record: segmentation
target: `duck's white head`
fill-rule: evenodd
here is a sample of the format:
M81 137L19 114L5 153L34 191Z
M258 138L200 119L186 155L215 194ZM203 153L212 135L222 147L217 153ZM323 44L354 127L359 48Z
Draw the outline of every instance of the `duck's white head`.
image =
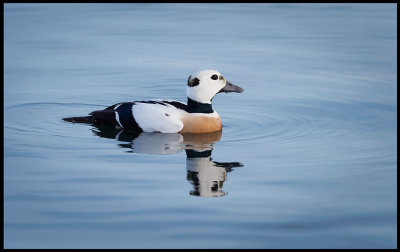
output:
M211 100L217 93L222 92L243 92L243 89L231 83L224 78L218 71L212 70L204 70L196 73L188 78L187 86L186 91L187 97L197 102L202 103L211 104Z

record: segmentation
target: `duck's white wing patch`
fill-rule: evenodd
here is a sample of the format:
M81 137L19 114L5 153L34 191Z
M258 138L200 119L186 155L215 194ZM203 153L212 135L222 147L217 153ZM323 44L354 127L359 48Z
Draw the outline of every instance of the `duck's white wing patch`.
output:
M163 104L142 103L138 102L132 106L132 112L134 117L140 128L147 132L176 133L181 131L183 128L183 124L180 118L180 111L175 107L171 105L167 104L163 105Z

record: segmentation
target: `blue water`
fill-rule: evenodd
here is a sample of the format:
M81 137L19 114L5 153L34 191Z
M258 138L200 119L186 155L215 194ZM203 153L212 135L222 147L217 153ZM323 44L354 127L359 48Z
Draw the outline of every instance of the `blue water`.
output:
M397 248L397 4L13 4L4 4L4 248ZM175 134L143 134L136 136L110 128L64 122L63 117L84 115L122 101L168 98L186 101L185 87L188 75L203 69L217 69L227 80L245 89L244 93L218 94L213 100L213 108L222 116L223 132L199 136ZM204 157L193 157L194 149Z

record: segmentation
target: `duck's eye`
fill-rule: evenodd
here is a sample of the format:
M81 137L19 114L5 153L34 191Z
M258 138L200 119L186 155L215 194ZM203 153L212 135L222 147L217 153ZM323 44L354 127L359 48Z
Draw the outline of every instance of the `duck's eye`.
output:
M218 79L218 76L215 74L211 76L211 79L216 80Z

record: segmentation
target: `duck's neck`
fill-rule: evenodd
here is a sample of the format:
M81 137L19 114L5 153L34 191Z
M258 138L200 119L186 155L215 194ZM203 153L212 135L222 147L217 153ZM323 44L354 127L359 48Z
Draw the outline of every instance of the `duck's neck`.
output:
M187 112L192 113L212 113L215 111L213 111L211 103L210 104L206 103L201 103L188 98L187 107Z

